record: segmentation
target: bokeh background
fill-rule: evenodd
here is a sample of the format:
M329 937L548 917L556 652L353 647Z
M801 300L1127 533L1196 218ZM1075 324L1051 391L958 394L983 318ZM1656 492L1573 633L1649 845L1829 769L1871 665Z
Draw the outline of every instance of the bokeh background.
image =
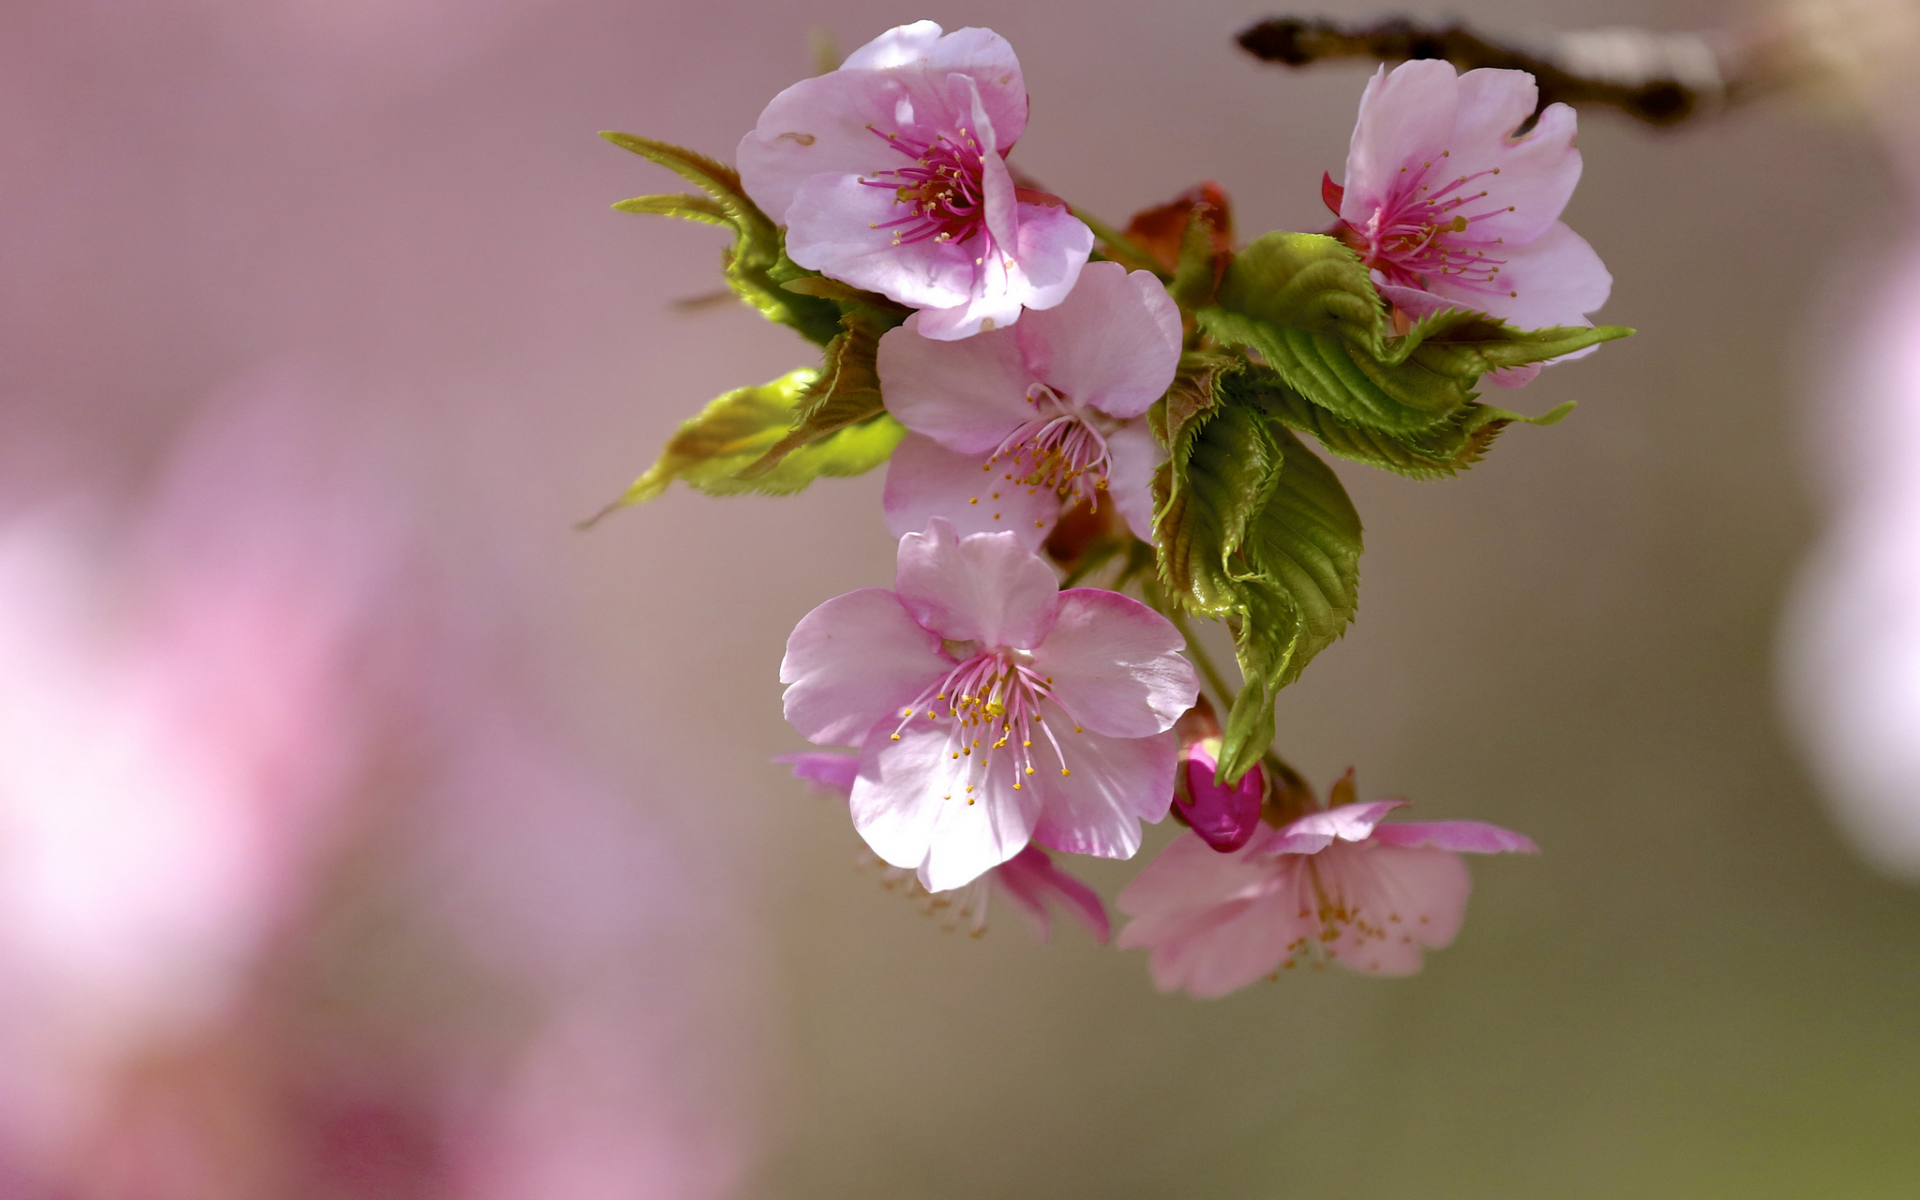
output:
M1517 429L1461 480L1421 484L1337 464L1368 526L1361 618L1282 701L1282 750L1321 784L1354 764L1363 795L1406 795L1424 816L1490 819L1536 837L1539 859L1483 861L1463 937L1405 982L1311 973L1203 1005L1153 992L1141 956L1100 948L1074 927L1043 948L1006 912L983 939L948 934L861 868L846 816L767 761L801 743L782 720L775 672L788 629L819 600L892 577L876 474L778 501L681 493L574 533L706 398L801 365L808 347L741 308L675 312L668 302L714 290L721 234L606 207L677 181L593 135L622 128L727 156L773 92L810 72L814 29L850 48L906 19L993 26L1021 53L1034 111L1016 161L1050 188L1114 220L1211 177L1234 196L1241 233L1323 226L1319 173L1339 174L1364 68L1262 68L1231 44L1258 4L1008 1L905 10L866 0L676 4L602 0L42 0L0 10L0 1056L0 1196L53 1198L1246 1196L1899 1198L1920 1194L1920 891L1870 868L1827 811L1778 712L1776 632L1850 447L1884 442L1841 369L1911 215L1885 128L1788 97L1665 133L1583 113L1584 182L1567 215L1616 276L1604 318L1642 331L1518 394L1525 406L1581 405L1556 429ZM1706 27L1744 14L1698 0L1475 2L1463 14L1486 28ZM1097 863L1085 872L1110 897L1131 868ZM1311 11L1357 19L1379 10L1334 0Z

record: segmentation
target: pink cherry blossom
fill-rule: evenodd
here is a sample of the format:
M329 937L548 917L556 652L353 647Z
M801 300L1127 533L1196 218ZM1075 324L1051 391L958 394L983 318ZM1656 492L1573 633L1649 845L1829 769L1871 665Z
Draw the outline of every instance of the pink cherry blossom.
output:
M850 802L856 828L878 856L892 865L914 869L929 892L956 888L1015 856L1031 840L1070 852L1125 859L1139 850L1141 821L1159 821L1169 809L1177 744L1170 727L1198 694L1196 673L1180 653L1182 638L1167 620L1135 600L1097 588L1060 591L1053 570L1008 532L958 536L951 524L936 517L925 531L901 538L895 589L867 588L828 601L803 618L790 637L781 669L787 718L814 743L861 746Z
M1181 767L1185 774L1186 793L1180 797L1179 812L1198 838L1220 853L1232 852L1249 842L1259 825L1265 790L1264 772L1257 763L1231 788L1215 782L1221 740L1218 736L1197 741L1182 750Z
M1196 836L1182 834L1121 892L1117 906L1133 919L1119 936L1121 948L1147 948L1156 985L1164 992L1183 989L1199 999L1221 996L1296 962L1332 960L1359 972L1403 976L1420 970L1423 950L1448 946L1459 929L1472 883L1459 853L1537 852L1530 839L1492 825L1463 821L1381 825L1382 817L1405 802L1388 799L1313 812L1281 828L1263 827L1241 850L1221 855Z
M1018 321L1023 308L1048 309L1066 298L1092 250L1092 233L1057 198L1017 189L1004 160L1025 128L1029 104L1019 63L1007 41L989 30L969 28L946 34L931 21L891 29L848 57L838 70L788 87L771 102L737 151L742 182L751 199L787 229L787 251L795 263L924 311L917 330L929 338L955 340Z
M1386 299L1413 320L1453 306L1486 313L1525 328L1591 325L1586 315L1602 306L1611 291L1611 277L1589 244L1558 219L1582 173L1574 110L1563 104L1549 105L1528 133L1514 132L1534 113L1539 93L1532 76L1523 71L1480 69L1459 74L1444 60L1416 60L1376 73L1364 92L1347 160L1345 187L1324 183L1325 199L1341 219L1341 235L1361 254ZM1535 366L1495 374L1490 381L1516 387L1538 373Z
M884 499L888 528L896 537L921 528L931 516L945 517L963 534L1011 528L1030 549L1040 546L1063 510L1083 501L1112 503L1137 536L1150 540L1152 520L1151 476L1166 455L1142 416L1165 392L1177 369L1183 335L1178 308L1154 275L1105 262L1088 265L1072 294L1054 309L1030 314L1018 327L979 335L964 342L941 343L914 336L921 313L881 338L877 363L889 410L910 430L889 466Z
M1061 906L1093 934L1097 942L1104 945L1110 937L1110 922L1104 905L1092 888L1054 864L1046 851L1030 843L1019 853L960 889L944 893L924 893L934 909L951 909L956 920L968 920L972 936L984 934L991 896L1002 895L1027 915L1037 940L1044 943L1051 937L1050 903ZM858 757L829 751L780 755L775 760L789 765L794 776L847 799L858 773ZM889 887L913 877L905 868L888 867Z

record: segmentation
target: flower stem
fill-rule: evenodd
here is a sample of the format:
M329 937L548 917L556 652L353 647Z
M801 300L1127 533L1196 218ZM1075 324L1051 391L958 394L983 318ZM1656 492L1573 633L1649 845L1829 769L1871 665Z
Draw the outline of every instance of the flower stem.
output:
M1230 711L1237 696L1236 690L1227 684L1223 676L1190 627L1184 614L1176 606L1168 605L1166 614L1185 639L1189 653L1207 684L1216 694L1223 712Z

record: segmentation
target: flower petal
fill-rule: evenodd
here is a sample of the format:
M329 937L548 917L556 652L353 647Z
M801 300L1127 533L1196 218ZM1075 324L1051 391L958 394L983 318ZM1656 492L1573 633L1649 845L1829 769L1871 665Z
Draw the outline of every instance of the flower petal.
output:
M890 735L872 737L863 748L850 802L854 825L877 855L894 866L917 870L924 887L935 892L963 886L1018 853L1028 840L1040 802L1031 789L1015 790L1013 760L1002 754L983 767L971 755L955 758L954 723L945 721L911 721L896 740Z
M852 285L878 292L911 307L938 308L967 303L975 291L974 238L964 244L930 239L896 246L893 230L881 227L901 214L894 190L869 186L853 175L817 174L801 182L788 209L787 252L795 263Z
M1149 948L1155 985L1165 992L1184 989L1199 999L1224 995L1283 967L1303 939L1315 939L1320 929L1303 858L1274 859L1214 852L1192 834L1178 837L1119 894L1118 908L1135 918L1120 932L1120 948Z
M1406 804L1405 800L1382 800L1346 805L1324 811L1309 813L1277 831L1275 836L1256 840L1255 845L1263 854L1315 854L1338 841L1359 842L1369 837L1378 823L1391 811Z
M1070 294L1055 307L1026 316L1017 330L1021 349L1034 374L1075 405L1092 408L1119 419L1141 415L1168 390L1178 365L1183 336L1179 309L1158 279L1146 270L1130 272L1116 262L1086 264Z
M1033 651L1033 669L1048 680L1053 700L1077 725L1112 738L1141 738L1170 729L1179 716L1194 704L1199 688L1194 668L1180 653L1185 641L1168 620L1134 599L1103 589L1070 589L1060 593L1052 631Z
M1154 507L1152 479L1160 464L1166 460L1167 452L1142 419L1123 424L1106 435L1109 456L1108 497L1136 537L1151 544Z
M1059 588L1051 567L1023 546L1012 531L958 537L951 523L936 516L922 533L909 534L901 538L897 558L896 591L913 619L947 640L979 642L985 648L1001 647L1030 648L1043 641L1053 623Z
M1452 852L1493 853L1511 852L1538 853L1539 847L1526 836L1491 824L1474 821L1442 821L1438 822L1414 822L1378 825L1373 830L1372 839L1380 844L1407 847L1428 846Z
M888 411L911 431L931 437L953 451L984 456L994 451L1009 434L1034 417L1035 406L1026 396L1035 379L1021 356L1014 328L986 333L957 341L932 340L920 332L928 314L922 311L880 338L877 367Z
M1441 949L1455 940L1471 888L1471 877L1459 855L1437 849L1400 847L1375 843L1335 845L1313 860L1322 887L1353 919L1336 924L1338 935L1324 945L1330 957L1351 969L1368 974L1403 975L1414 973L1422 967L1422 949Z
M856 755L826 752L797 752L775 756L774 762L789 766L793 777L814 784L821 790L837 793L844 796L850 793L858 768L858 759Z
M1144 738L1111 738L1086 730L1075 733L1069 723L1051 730L1061 749L1069 775L1049 765L1037 733L1035 739L1036 774L1026 777L1027 787L1044 801L1032 838L1057 850L1110 858L1130 858L1141 845L1140 822L1159 822L1170 808L1178 742L1172 732ZM1062 720L1055 709L1047 723L1053 725Z
M1092 933L1099 944L1106 945L1110 935L1109 918L1098 894L1077 878L1055 865L1044 850L1030 842L1019 854L996 868L992 878L1031 918L1038 941L1049 941L1051 926L1048 901L1059 903Z
M992 468L980 455L963 455L947 449L931 438L910 432L900 443L889 461L883 498L886 527L895 538L924 529L933 516L948 518L958 535L1009 530L1017 534L1022 546L1035 551L1043 544L1060 515L1060 501L1055 491L1014 484L1007 472Z
M1020 302L1029 310L1047 310L1061 303L1073 292L1090 256L1094 240L1091 229L1063 205L1023 202L1017 204L1018 237L1014 255L1022 280Z
M1582 157L1573 144L1578 123L1573 109L1564 104L1548 105L1533 129L1519 139L1507 136L1531 115L1537 102L1537 88L1531 75L1520 71L1481 69L1460 75L1459 107L1447 161L1448 173L1434 181L1441 186L1465 175L1470 180L1461 192L1486 191L1485 200L1462 206L1459 211L1472 219L1475 238L1504 238L1507 245L1525 244L1536 238L1561 215L1582 174Z
M1458 288L1450 277L1428 281L1435 293L1466 307L1489 313L1524 329L1591 325L1586 315L1602 307L1610 294L1612 277L1590 245L1563 223L1556 221L1538 238L1527 245L1510 248L1498 279L1505 290L1494 295Z
M929 20L891 29L849 55L841 65L840 71L918 69L933 78L943 78L956 72L970 75L978 84L984 108L996 132L1000 148L1010 148L1023 133L1028 113L1028 99L1019 62L1009 42L989 29L968 27L943 35L940 26Z
M940 649L940 637L917 623L893 591L867 587L824 602L801 620L790 636L779 676L786 689L784 700L785 716L802 735L819 744L856 744L873 725L917 698L925 687L938 681L954 664Z
M1345 190L1339 215L1362 230L1388 196L1404 166L1429 161L1426 156L1439 153L1452 130L1457 106L1457 77L1452 65L1440 60L1413 60L1388 71L1382 66L1369 81L1362 97L1346 163Z
M779 93L763 111L754 129L741 142L736 153L742 185L750 198L777 223L789 223L789 210L801 185L814 176L852 177L894 167L902 154L888 144L884 134L896 131L899 102L907 91L902 84L871 73L841 70L797 83ZM880 189L867 189L892 203L892 193Z

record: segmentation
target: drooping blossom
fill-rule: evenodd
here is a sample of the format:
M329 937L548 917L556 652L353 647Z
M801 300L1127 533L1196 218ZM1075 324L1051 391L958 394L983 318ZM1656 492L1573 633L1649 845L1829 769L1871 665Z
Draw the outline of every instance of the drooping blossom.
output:
M1018 321L1024 308L1048 309L1066 298L1092 250L1092 233L1056 197L1017 188L1004 161L1027 124L1028 100L1019 63L1007 41L987 29L966 28L947 35L930 20L891 29L849 56L838 70L794 85L775 97L737 150L742 183L752 200L787 229L786 252L800 265L924 311L917 331L929 338L958 339Z
M1530 839L1495 826L1473 821L1379 824L1402 800L1349 804L1311 813L1279 828L1264 825L1246 845L1231 854L1218 854L1197 836L1182 834L1122 891L1116 903L1132 919L1118 937L1121 948L1147 948L1156 985L1163 991L1184 990L1198 998L1218 997L1298 962L1332 960L1361 973L1405 976L1421 969L1423 951L1450 945L1460 925L1472 883L1460 853L1536 852Z
M895 589L865 588L827 601L803 618L790 637L781 669L787 719L811 742L861 747L850 803L856 827L879 858L916 871L929 892L956 888L1017 855L1030 839L1069 852L1124 859L1140 847L1140 822L1161 820L1170 805L1177 741L1170 728L1199 692L1193 668L1179 653L1183 640L1168 620L1130 598L1096 588L1060 591L1053 570L1010 532L958 536L950 522L935 517L926 530L900 540Z
M1344 188L1324 181L1323 196L1341 220L1339 235L1361 255L1383 295L1404 317L1416 320L1451 306L1482 312L1525 328L1590 325L1587 314L1601 307L1611 291L1611 277L1589 244L1558 219L1582 173L1574 110L1562 103L1547 106L1531 130L1517 133L1537 107L1538 90L1532 75L1518 70L1478 69L1459 74L1444 60L1416 60L1376 73L1364 92L1347 159ZM1538 374L1538 365L1493 373L1490 381L1516 387Z
M921 313L881 338L877 363L889 410L910 430L890 462L883 501L889 530L897 537L919 529L933 516L945 517L963 534L1010 528L1028 548L1039 547L1063 511L1079 503L1112 504L1137 536L1150 540L1152 518L1151 475L1166 455L1142 416L1167 390L1178 366L1182 336L1179 309L1154 275L1105 262L1088 265L1071 295L1057 307L1030 315L1014 329L981 334L964 342L941 343L914 336Z
M985 933L991 898L1002 895L1028 916L1037 941L1048 942L1052 926L1050 904L1057 904L1089 930L1101 945L1110 937L1110 922L1103 902L1089 886L1053 863L1049 854L1030 842L1021 852L960 889L930 894L918 885L911 870L887 865L884 878L889 888L906 885L927 899L929 911L950 912L952 928L965 921L974 937ZM775 760L789 765L794 776L845 798L850 796L858 771L858 758L852 755L827 751L781 755Z

